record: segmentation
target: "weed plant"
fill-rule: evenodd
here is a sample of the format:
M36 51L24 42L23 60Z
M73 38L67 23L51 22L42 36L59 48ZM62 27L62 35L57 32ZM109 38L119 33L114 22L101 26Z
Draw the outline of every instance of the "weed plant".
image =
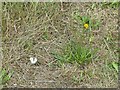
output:
M79 42L77 42L72 40L68 43L67 43L65 47L63 47L61 55L59 52L59 54L57 53L52 53L52 54L56 60L60 63L71 63L74 64L72 63L77 63L82 65L90 63L90 62L92 59L95 53L95 51L90 48L86 46L84 46Z
M7 83L7 80L8 82L13 74L13 72L10 72L6 71L4 68L0 70L0 85Z

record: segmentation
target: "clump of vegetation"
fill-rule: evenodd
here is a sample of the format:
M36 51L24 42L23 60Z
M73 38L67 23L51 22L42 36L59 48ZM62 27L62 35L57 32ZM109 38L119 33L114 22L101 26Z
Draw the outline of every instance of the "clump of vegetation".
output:
M10 72L6 71L4 68L0 70L0 85L7 83L7 81L9 81L10 80L12 75L13 75L13 72Z
M108 64L108 66L112 69L113 68L118 74L119 70L119 63L114 61Z
M113 2L109 2L108 4L108 2L100 4L103 5L101 6L105 8L110 7L116 9L114 8L119 8L120 3L119 2L118 0L113 0Z
M75 63L82 64L89 63L92 59L95 53L96 52L88 47L82 45L81 43L74 41L71 40L70 43L66 44L66 46L62 49L62 53L58 54L59 53L52 53L52 54L57 61L61 63Z
M118 63L114 62L112 62L112 65L114 69L118 72Z

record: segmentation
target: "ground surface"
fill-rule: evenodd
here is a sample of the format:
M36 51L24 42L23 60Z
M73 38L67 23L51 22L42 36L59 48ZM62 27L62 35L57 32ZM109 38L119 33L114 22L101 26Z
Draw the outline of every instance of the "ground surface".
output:
M109 7L102 7L102 3L3 3L2 28L3 33L2 40L4 60L3 61L3 66L10 71L13 70L14 74L10 80L5 86L12 87L16 87L14 86L21 87L117 87L118 78L117 73L114 69L109 67L109 64L114 61L118 61L117 43L118 37L117 25L118 19L118 9ZM67 63L63 64L60 68L56 63L55 59L49 54L54 50L59 52L59 48L65 45L70 38L75 38L76 41L82 41L82 39L78 38L83 28L73 17L74 12L78 12L82 16L88 16L92 19L99 20L101 25L96 29L92 29L91 33L93 34L94 38L91 44L93 48L98 48L98 50L95 57L90 64L81 67L75 64L71 64ZM31 65L29 58L31 57L37 57L38 61L35 65ZM84 40L90 37L85 36ZM86 46L87 40L85 44Z

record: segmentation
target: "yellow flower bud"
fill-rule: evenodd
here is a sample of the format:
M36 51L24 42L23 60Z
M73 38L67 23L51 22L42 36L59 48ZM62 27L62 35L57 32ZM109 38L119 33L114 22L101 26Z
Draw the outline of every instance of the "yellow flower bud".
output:
M88 24L84 24L84 28L87 29L88 29L89 25Z

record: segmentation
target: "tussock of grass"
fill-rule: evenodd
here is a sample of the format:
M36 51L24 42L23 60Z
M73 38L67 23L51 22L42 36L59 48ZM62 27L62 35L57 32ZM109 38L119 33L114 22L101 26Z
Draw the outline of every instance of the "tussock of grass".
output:
M61 54L56 53L52 53L54 57L58 62L63 63L77 63L81 65L84 65L85 63L89 64L87 63L91 63L90 62L95 55L96 52L94 51L90 48L82 45L81 43L74 41L71 40L68 44L67 43L65 47L63 47L62 52Z
M10 72L6 71L4 68L0 70L0 85L7 83L11 78L13 74L13 72Z

